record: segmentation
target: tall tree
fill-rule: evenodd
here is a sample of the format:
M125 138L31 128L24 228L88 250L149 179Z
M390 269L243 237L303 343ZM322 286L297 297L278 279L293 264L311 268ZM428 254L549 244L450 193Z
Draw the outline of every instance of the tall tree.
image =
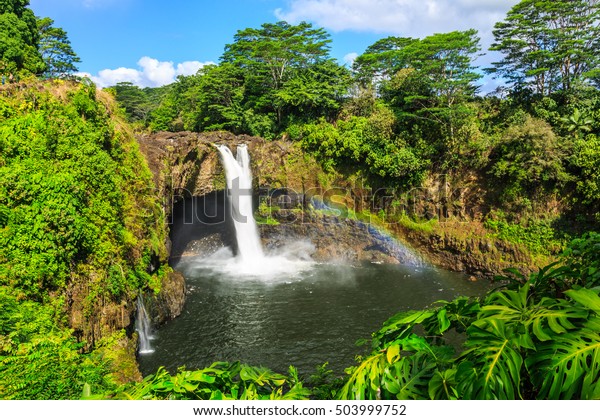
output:
M479 50L479 39L475 30L435 34L421 39L389 37L381 40L368 47L364 54L358 57L355 62L353 68L358 77L365 82L386 84L402 70L413 69L428 81L434 95L450 105L455 104L459 96L471 96L476 91L476 87L473 83L481 77L476 71L472 63Z
M363 86L367 86L374 81L388 80L397 72L401 69L409 67L404 49L418 40L413 38L397 37L392 36L377 41L366 49L354 62L352 67L355 74L359 81Z
M506 79L519 89L530 88L537 94L547 95L558 90L570 91L574 86L574 82L588 79L598 72L600 61L598 54L600 35L600 0L523 0L512 8L508 13L505 20L496 24L494 31L495 41L490 50L503 52L504 56L502 60L493 64L494 67L487 70Z
M328 59L330 38L327 32L321 28L313 28L311 24L305 22L295 25L283 21L273 24L267 23L258 28L249 28L238 31L232 44L227 44L221 61L231 63L243 69L246 78L247 96L253 108L264 111L272 110L276 113L278 125L283 121L283 108L276 105L273 96L295 72Z
M39 34L37 30L36 19L31 9L28 8L29 0L0 0L0 72L4 74L13 74L21 71L36 74L44 70L44 64L38 49Z
M409 120L414 127L414 120L420 121L421 130L429 134L433 143L437 144L443 152L454 152L460 145L460 139L457 133L463 119L472 112L467 104L477 90L476 82L481 76L472 64L479 50L479 40L476 29L435 34L422 39L400 38L387 38L377 42L367 49L364 55L357 58L354 70L379 87L380 97L392 106L401 120Z
M140 121L144 122L147 120L152 107L148 100L145 92L137 86L130 82L120 82L113 87L116 99L123 108L130 122Z
M71 73L76 72L78 69L75 64L80 62L80 58L75 53L72 48L66 32L62 28L54 27L54 21L47 17L37 19L37 26L39 34L39 50L46 66L44 74L49 77L64 77Z
M293 76L285 82L275 95L276 105L286 109L290 115L299 120L314 120L323 117L331 121L336 118L344 99L347 95L352 83L351 75L348 69L339 65L333 58L312 65L304 69L296 70Z

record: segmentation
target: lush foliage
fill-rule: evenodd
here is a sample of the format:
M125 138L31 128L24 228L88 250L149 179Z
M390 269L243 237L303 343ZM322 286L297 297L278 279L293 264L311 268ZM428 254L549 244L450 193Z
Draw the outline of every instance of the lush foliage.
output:
M228 399L243 400L290 400L305 399L310 395L310 391L304 387L295 369L291 366L287 375L277 374L265 368L248 366L237 362L233 363L215 362L209 368L193 371L180 370L176 375L171 375L163 369L159 369L157 373L147 377L140 383L123 387L117 391L116 398L123 399L181 399L224 400Z
M150 288L158 290L169 267L160 264L166 257L162 211L153 192L151 176L132 136L113 113L112 101L89 83L78 84L56 80L33 85L27 89L13 88L5 89L0 97L0 307L0 394L6 398L77 398L86 382L99 390L111 388L112 380L104 378L111 368L102 356L83 353L97 347L100 337L89 333L95 329L108 335L115 331L99 324L103 305L118 305L124 300L133 300L139 289ZM90 341L77 340L65 318L65 311L77 303L80 318L78 336Z
M100 391L107 391L117 386L111 381L109 365L95 354L90 355L81 353L83 345L76 340L70 329L65 328L65 321L62 314L61 300L45 304L24 300L6 287L0 286L0 396L5 399L80 399L85 383Z
M151 185L148 169L138 175L133 171L136 166L144 167L135 143L122 141L127 134L116 130L109 117L107 106L97 99L95 86L83 84L73 90L59 81L37 90L0 99L4 113L0 130L0 149L2 160L0 171L0 207L5 215L0 232L0 284L9 285L25 292L28 296L40 298L49 291L62 288L79 276L88 276L94 271L99 293L105 293L116 298L144 286L148 280L143 280L150 256L164 253L159 237L153 242L149 239L151 230L162 225L159 208L153 207L151 195L139 195ZM47 90L64 90L65 100L60 100ZM147 214L138 214L138 208L148 208Z
M54 21L49 18L38 19L29 7L29 0L1 0L0 5L0 73L4 78L8 77L12 80L22 74L44 74L48 77L63 77L76 71L75 63L79 62L79 59L72 49L66 33L63 29L53 26Z
M600 30L598 23L600 12L597 0L554 0L548 1L524 0L513 7L508 13L505 21L496 24L494 32L496 42L490 49L500 51L504 54L504 59L496 64L490 71L495 72L513 82L517 89L529 88L540 95L546 95L558 90L568 91L575 88L577 83L597 76L599 58L597 53L599 44Z
M41 55L38 51L38 44L39 36L35 17L32 10L28 8L29 0L2 0L0 3L0 74L5 75L15 75L21 72L26 72L36 74L43 70L44 66Z
M582 231L596 226L600 217L600 195L597 176L597 137L600 133L600 95L598 91L598 16L600 5L595 1L520 1L494 29L495 42L492 48L503 56L490 70L507 84L486 97L478 96L481 73L473 63L481 53L478 34L473 30L439 33L421 38L386 37L372 44L353 63L350 71L329 57L330 37L324 30L303 22L295 26L283 21L237 31L218 64L205 67L193 76L179 78L175 84L157 89L116 85L117 98L132 119L152 130L225 130L273 139L279 137L300 143L305 150L315 155L328 171L366 176L369 188L386 187L404 191L442 174L451 180L474 176L482 183L490 209L512 213L516 220L521 215L551 217L550 208L575 212Z

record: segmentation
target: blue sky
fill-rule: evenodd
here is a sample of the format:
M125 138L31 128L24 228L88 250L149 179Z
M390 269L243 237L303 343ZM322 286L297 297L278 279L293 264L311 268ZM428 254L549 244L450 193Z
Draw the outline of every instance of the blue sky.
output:
M201 65L218 61L225 45L231 43L237 30L249 27L258 27L263 23L284 20L294 24L304 20L326 29L332 36L331 55L343 64L378 39L391 35L422 37L433 33L478 28L484 46L491 42L491 30L495 22L503 19L506 13L519 0L217 0L213 1L155 0L30 0L30 6L37 15L52 17L56 24L67 31L74 49L81 58L80 71L90 74L99 85L104 86L127 80L142 86L157 86L172 82L178 74L193 74ZM482 65L489 63L494 57L489 55L480 59Z

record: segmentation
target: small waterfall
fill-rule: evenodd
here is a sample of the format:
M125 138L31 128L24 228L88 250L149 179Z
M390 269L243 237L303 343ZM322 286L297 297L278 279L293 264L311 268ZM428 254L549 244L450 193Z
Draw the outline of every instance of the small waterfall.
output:
M144 301L141 293L139 293L137 301L137 314L135 326L137 332L139 337L139 354L145 354L154 352L149 341L153 338L151 334L151 325L150 318L148 314L144 305Z
M252 177L250 165L250 160L246 144L242 144L237 146L237 158L234 158L232 152L227 146L221 145L217 145L225 170L227 186L228 201L234 223L236 238L238 249L238 258L243 261L255 264L263 260L264 256L255 220L253 216L252 193Z

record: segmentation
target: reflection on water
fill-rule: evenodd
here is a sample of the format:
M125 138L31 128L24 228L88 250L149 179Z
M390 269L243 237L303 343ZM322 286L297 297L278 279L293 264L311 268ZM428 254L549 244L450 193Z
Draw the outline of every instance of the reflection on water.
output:
M182 315L159 329L153 342L155 353L140 355L140 366L145 375L163 365L173 372L181 365L189 369L203 368L214 361L240 361L251 364L265 366L284 373L290 365L294 365L305 375L312 373L317 365L329 360L329 367L340 373L354 362L354 356L362 350L354 345L358 339L366 338L394 313L410 309L422 309L439 299L452 299L460 295L481 295L488 286L487 282L469 282L464 275L431 268L366 263L354 266L346 265L310 264L294 273L285 272L279 277L264 281L257 278L237 275L234 270L220 270L202 261L187 258L177 268L185 273L190 292Z

